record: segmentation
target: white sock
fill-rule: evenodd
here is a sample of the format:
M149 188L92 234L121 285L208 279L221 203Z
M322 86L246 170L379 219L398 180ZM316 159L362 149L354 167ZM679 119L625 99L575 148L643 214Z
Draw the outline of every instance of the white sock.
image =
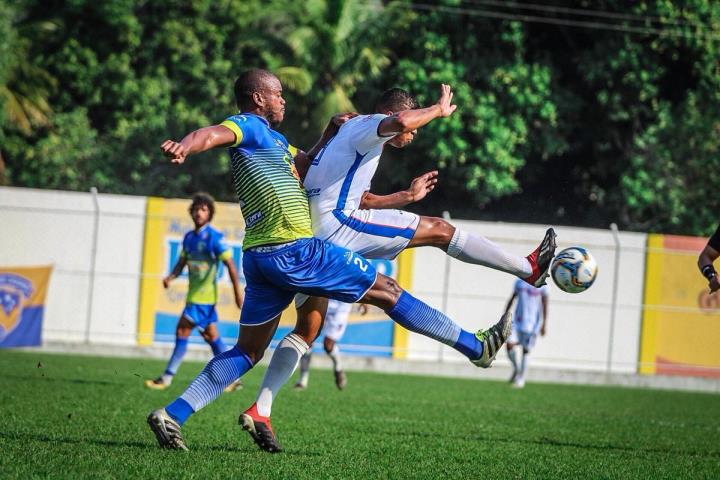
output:
M339 348L337 344L335 344L332 349L328 354L331 359L333 363L334 369L335 372L342 371L340 352Z
M161 376L161 378L162 380L165 385L170 385L172 382L174 376L166 373Z
M516 375L518 369L517 364L517 360L515 348L513 348L507 350L508 356L513 368L513 375Z
M312 356L312 350L310 349L300 358L300 377L298 383L304 387L307 387L309 379L310 367L311 360Z
M520 375L518 376L524 380L528 362L529 352L524 352L522 358L520 368Z
M258 413L262 416L270 417L272 403L277 394L280 389L292 375L300 359L309 347L301 337L295 334L291 333L284 338L277 346L265 375L256 401Z
M474 235L456 228L455 232L449 244L447 254L464 262L481 265L512 274L521 278L526 278L532 274L532 267L527 258L511 254L503 250L500 246L481 236Z

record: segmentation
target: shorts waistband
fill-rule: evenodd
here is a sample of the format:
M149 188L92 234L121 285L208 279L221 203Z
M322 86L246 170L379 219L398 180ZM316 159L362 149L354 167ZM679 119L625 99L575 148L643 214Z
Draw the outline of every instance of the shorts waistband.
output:
M291 246L298 243L298 239L293 241L279 244L265 245L258 246L249 248L248 251L254 253L271 253Z

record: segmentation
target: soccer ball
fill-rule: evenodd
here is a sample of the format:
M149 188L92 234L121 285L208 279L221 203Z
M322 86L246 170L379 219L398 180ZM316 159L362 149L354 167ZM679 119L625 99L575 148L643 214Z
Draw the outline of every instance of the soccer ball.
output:
M587 290L593 283L597 277L598 267L594 258L585 248L579 247L570 247L559 252L553 260L551 266L551 275L556 285L562 290L569 293L578 293Z

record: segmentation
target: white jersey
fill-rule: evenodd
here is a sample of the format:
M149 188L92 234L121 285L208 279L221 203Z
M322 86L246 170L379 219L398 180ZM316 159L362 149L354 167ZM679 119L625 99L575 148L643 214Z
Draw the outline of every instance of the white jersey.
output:
M354 212L359 209L363 194L370 189L370 183L377 169L383 146L393 136L383 137L378 135L379 123L388 116L381 114L357 116L341 126L338 132L315 157L304 180L304 185L308 195L314 235L319 238L326 239L336 231L339 225L348 223Z
M537 288L530 285L520 279L517 279L513 290L517 297L517 303L513 320L514 327L517 331L529 334L537 334L540 328L541 322L542 299L548 295L548 289L547 285Z

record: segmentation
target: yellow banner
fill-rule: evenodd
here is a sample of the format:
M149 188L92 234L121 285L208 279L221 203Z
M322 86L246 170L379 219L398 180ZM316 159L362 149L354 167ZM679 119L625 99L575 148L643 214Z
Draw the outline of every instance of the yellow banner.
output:
M648 238L640 361L640 374L682 375L720 377L720 294L709 295L707 282L698 271L697 258L707 242L706 238L651 234Z
M170 272L178 259L184 235L195 227L188 211L191 200L165 199L152 197L148 199L144 242L138 336L138 345L152 345L153 339L166 336L173 337L175 324L184 307L188 288L188 282L186 274L174 280L168 289L162 287L162 278ZM215 214L211 224L225 235L226 242L232 250L234 262L241 276L240 280L244 285L244 278L240 269L242 240L244 236L244 223L239 206L235 204L216 202ZM232 287L224 265L220 265L220 277L218 281L218 297L217 310L220 321L238 323L239 311L235 305Z

